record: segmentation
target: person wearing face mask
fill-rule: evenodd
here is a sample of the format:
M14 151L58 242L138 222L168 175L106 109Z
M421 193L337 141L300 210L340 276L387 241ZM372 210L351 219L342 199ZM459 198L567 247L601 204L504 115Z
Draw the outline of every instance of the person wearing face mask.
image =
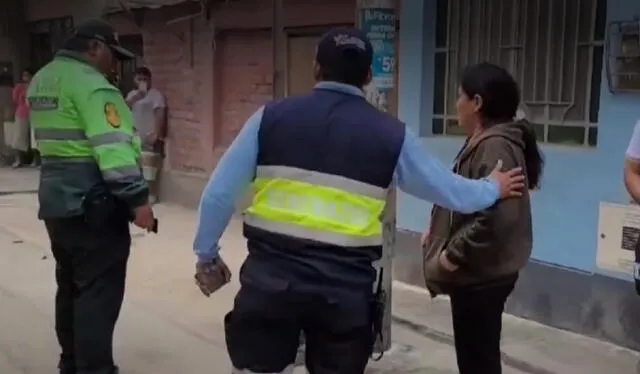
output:
M56 265L55 331L62 351L58 365L60 374L117 374L112 355L114 329L123 300L127 265L131 242L128 220L148 231L154 231L157 224L149 200L149 191L138 162L141 155L140 139L135 134L132 114L119 90L107 80L117 60L133 59L134 55L120 45L117 34L111 25L101 20L90 20L79 25L54 58L34 76L27 92L31 120L41 155L41 169L39 191L39 218L44 220Z
M162 159L164 152L164 139L166 102L163 94L157 89L152 86L152 75L150 70L145 67L139 67L136 71L134 80L137 88L131 91L127 96L126 100L132 111L136 130L142 141L143 159L143 172L150 189L150 195L153 203L157 200L158 194L157 175L162 163Z

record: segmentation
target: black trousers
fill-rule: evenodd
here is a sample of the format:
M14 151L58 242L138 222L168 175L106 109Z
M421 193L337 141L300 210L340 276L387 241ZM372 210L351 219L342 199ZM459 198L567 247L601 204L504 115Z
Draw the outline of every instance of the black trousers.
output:
M127 220L116 220L103 227L89 227L82 217L44 220L50 239L52 252L56 262L56 272L57 291L55 301L55 329L62 352L59 363L60 374L111 374L117 372L113 360L112 344L114 328L119 315L124 295L127 262L129 254L131 241Z
M370 295L364 295L344 300L330 300L319 295L291 294L270 294L259 290L242 287L236 298L234 308L225 318L225 327L227 347L234 368L245 373L292 373L293 367L300 341L300 335L303 331L305 338L305 360L309 374L363 374L371 354L374 340L370 319Z
M453 290L450 296L451 300L454 336L459 374L502 374L500 345L502 324L502 316L506 300L513 290L518 275L514 275L494 285L478 287L463 287Z

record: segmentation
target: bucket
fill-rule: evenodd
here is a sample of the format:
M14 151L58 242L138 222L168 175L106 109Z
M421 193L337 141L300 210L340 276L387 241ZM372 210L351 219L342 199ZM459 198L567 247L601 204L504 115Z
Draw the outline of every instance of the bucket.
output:
M157 153L153 152L143 151L141 157L142 155L142 170L145 180L150 181L155 181L157 177L158 167L157 167L161 161L161 155Z

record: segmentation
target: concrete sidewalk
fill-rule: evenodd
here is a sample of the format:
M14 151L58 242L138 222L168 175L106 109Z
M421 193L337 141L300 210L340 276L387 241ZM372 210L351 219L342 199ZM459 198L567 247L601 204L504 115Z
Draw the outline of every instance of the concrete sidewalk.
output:
M135 232L127 283L127 296L116 334L115 354L123 374L228 373L230 366L225 347L221 322L224 315L231 307L234 295L238 288L237 278L228 286L208 299L202 296L193 283L193 255L190 251L194 212L180 208L158 206L163 231L157 236ZM0 309L0 374L43 374L52 372L58 350L52 329L52 312L54 287L53 274L54 263L49 255L46 236L40 222L34 219L36 203L33 195L12 195L0 198L0 291L2 302ZM439 374L455 374L455 356L450 346L428 338L407 327L395 326L394 331L394 345L381 362L371 362L366 374L418 373ZM246 253L236 222L222 241L226 259L234 274L238 274L238 269ZM520 370L506 367L505 374L523 374ZM303 368L297 368L296 374L304 373Z
M29 167L14 169L7 167L0 167L0 196L2 195L18 193L35 193L38 189L39 170L35 168Z
M220 321L229 309L238 285L236 281L209 299L203 298L193 284L193 256L190 248L195 225L195 212L181 207L158 205L157 212L160 222L160 234L150 235L135 231L130 266L126 304L119 330L118 356L127 369L126 373L229 372ZM35 219L37 203L34 195L12 195L0 197L0 291L3 299L0 318L0 370L4 359L16 363L28 362L32 354L54 356L56 349L51 330L51 306L53 289L52 264L48 254L48 242L41 224ZM571 374L636 373L639 353L581 336L505 315L503 348L506 373L546 373ZM450 314L448 300L431 300L422 290L395 283L393 291L394 328L393 332L394 348L381 362L372 366L368 373L455 373L455 358L452 347ZM238 221L232 223L221 243L225 259L235 273L247 254ZM25 327L35 327L46 334L46 339L35 333L26 333L17 339L15 333L7 335L3 329L20 325L20 321L5 322L17 316L23 318ZM37 368L16 372L21 373L45 374L44 365L53 365L51 360ZM13 346L16 341L32 345L27 347ZM8 239L2 241L2 231Z

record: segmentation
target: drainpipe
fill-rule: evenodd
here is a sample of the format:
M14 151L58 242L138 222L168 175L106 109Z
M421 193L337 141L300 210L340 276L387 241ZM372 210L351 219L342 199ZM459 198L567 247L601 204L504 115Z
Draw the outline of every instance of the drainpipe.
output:
M357 0L357 25L366 32L374 48L374 54L372 66L372 82L366 89L367 99L382 111L388 111L388 96L395 87L396 35L396 0ZM395 250L396 224L396 193L395 188L389 192L383 222L383 252L381 260L376 265L379 274L382 269L382 287L385 297L385 305L382 332L382 339L377 339L374 351L380 353L387 351L391 348L391 319L392 315L391 306L392 279L393 271L392 261Z

